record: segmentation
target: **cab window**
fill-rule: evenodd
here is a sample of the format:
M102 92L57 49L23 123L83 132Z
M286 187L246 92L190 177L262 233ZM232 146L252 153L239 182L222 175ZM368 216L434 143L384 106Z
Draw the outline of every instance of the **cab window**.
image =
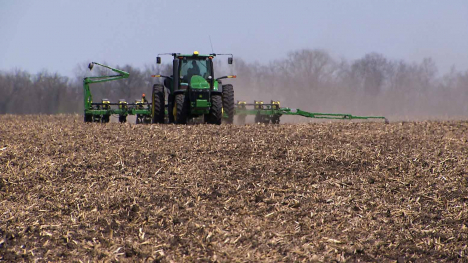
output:
M204 59L188 59L190 58L181 60L182 62L181 66L180 75L183 79L185 79L189 80L192 76L197 75L201 76L206 79L211 75L208 58Z

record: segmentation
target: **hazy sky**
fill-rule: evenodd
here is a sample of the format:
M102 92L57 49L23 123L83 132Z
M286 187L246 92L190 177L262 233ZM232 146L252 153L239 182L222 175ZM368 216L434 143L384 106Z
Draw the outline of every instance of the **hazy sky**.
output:
M155 62L156 53L171 52L189 53L196 49L202 53L211 53L210 36L216 53L228 52L249 62L257 61L265 63L285 56L288 51L305 48L319 48L327 50L336 57L357 59L370 52L379 52L392 59L403 59L409 61L420 61L425 57L432 57L443 72L455 65L458 70L468 70L468 0L356 0L340 1L326 0L320 1L304 0L300 1L248 0L215 1L203 0L193 1L81 0L46 0L42 1L0 0L0 70L19 68L35 73L43 69L71 76L77 64L93 61L100 62L107 61L111 66L128 64L139 67Z

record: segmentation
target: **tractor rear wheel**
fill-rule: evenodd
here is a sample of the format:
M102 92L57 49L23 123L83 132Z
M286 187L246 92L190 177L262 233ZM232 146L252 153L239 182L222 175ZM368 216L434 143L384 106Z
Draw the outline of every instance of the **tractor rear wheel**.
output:
M153 86L152 97L152 123L164 123L165 109L165 101L164 86L160 84L156 84Z
M187 122L188 108L188 106L185 99L185 94L177 94L175 97L174 113L175 119L176 120L174 120L176 124L186 124Z
M223 107L222 96L218 95L212 95L211 100L211 106L208 118L208 122L209 124L213 124L220 125L222 120L222 111Z
M232 124L234 119L234 90L233 85L229 84L222 86L222 91L223 109L224 113L226 113L228 117L227 117L226 121L228 124Z

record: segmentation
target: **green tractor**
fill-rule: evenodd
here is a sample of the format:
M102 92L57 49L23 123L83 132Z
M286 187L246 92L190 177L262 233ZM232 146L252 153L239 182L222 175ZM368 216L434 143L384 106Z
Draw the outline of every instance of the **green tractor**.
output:
M225 76L214 79L214 74L213 59L218 55L228 55L228 64L232 64L233 60L232 54L217 54L201 55L196 51L192 54L169 53L163 54L159 54L156 60L157 64L161 64L161 59L160 55L169 55L173 56L172 76L152 75L156 77L164 78L164 85L160 84L156 84L153 86L151 114L153 123L165 123L167 118L168 123L182 124L186 124L189 120L203 116L203 123L220 125L223 119L228 123L233 123L234 113L235 115L234 90L231 84L222 85L221 79L230 78L236 78L236 76ZM167 98L166 104L166 91L168 91Z

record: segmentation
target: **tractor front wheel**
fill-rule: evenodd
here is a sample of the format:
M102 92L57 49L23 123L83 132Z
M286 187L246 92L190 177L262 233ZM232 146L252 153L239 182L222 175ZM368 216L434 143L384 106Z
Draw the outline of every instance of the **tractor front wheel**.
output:
M209 124L213 124L220 125L222 120L222 115L223 105L222 96L218 95L212 95L211 100L211 106L208 118L208 122Z
M160 84L156 84L153 86L152 99L152 123L164 123L165 109L165 101L164 86Z
M188 106L185 100L185 94L177 94L175 97L174 113L173 115L175 116L175 120L174 120L176 124L186 124L187 122L188 108Z

